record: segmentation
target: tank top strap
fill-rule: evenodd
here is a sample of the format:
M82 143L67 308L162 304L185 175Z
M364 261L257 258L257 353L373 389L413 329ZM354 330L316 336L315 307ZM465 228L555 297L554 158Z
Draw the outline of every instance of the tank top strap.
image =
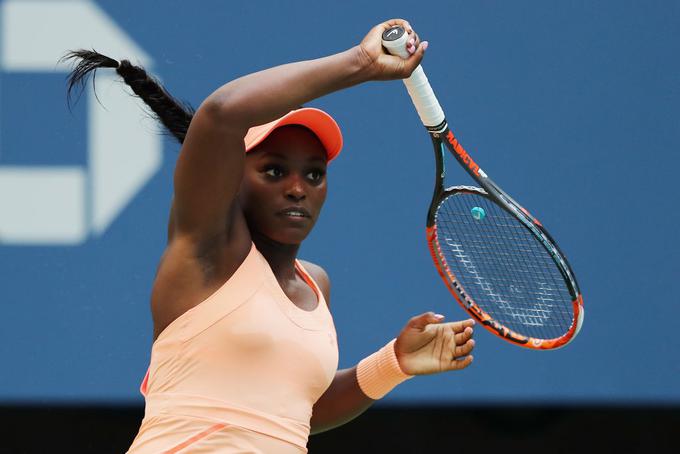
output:
M296 260L296 270L305 281L316 294L317 295L318 305L311 313L322 320L327 324L333 324L332 317L327 302L321 289L318 284L308 271L305 269L300 260Z
M312 290L315 292L319 304L326 303L324 298L323 293L317 283L307 271L302 264L300 260L296 259L295 262L296 270L298 273Z

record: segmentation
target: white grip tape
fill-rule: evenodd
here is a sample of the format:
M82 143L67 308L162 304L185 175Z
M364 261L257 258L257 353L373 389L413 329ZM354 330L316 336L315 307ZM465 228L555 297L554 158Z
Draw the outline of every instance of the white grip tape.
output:
M443 122L445 118L443 111L438 101L435 96L421 65L419 65L414 71L411 76L403 81L418 113L423 124L427 127L432 127L437 126ZM410 55L406 48L406 43L408 39L408 34L404 33L401 37L393 41L383 41L382 44L392 55L396 55L402 58L407 59Z
M445 118L444 113L420 64L414 71L411 76L403 81L412 100L423 124L427 127L432 127L437 126L443 122Z

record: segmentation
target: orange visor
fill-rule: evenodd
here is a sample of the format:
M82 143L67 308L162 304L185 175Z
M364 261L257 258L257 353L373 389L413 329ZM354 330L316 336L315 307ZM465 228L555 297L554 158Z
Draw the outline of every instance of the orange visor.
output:
M266 124L250 128L244 139L246 153L259 144L273 131L279 127L287 125L300 125L305 127L312 131L319 139L326 150L328 162L332 161L340 152L343 144L343 139L339 126L331 116L322 110L314 108L303 107L292 111L278 119Z

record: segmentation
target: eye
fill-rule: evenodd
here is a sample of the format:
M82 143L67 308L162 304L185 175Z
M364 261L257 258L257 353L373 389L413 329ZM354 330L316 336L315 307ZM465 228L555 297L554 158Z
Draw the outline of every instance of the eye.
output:
M264 174L271 178L278 178L282 176L283 176L283 170L281 167L272 165L273 166L269 166L264 169Z
M307 173L307 177L310 181L314 182L318 182L322 180L325 174L325 171L321 169L315 169Z

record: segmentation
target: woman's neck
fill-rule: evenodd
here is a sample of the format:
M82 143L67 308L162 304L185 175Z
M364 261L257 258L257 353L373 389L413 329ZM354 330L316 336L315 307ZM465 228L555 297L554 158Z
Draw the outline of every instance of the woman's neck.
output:
M259 252L265 257L278 281L280 282L296 278L295 262L300 245L296 244L292 245L279 243L259 234L252 232L252 239Z

